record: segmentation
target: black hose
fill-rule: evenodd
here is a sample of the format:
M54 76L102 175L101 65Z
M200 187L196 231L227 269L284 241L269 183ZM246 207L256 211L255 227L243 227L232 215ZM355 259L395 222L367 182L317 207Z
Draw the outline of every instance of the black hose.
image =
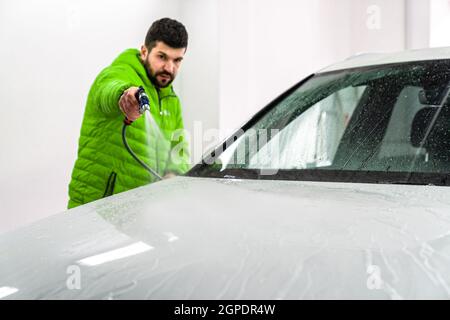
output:
M123 143L128 152L129 152L136 161L150 173L159 180L162 180L162 178L156 171L149 167L149 166L136 156L136 155L132 150L128 144L126 138L126 129L128 125L124 123L122 130L122 137Z

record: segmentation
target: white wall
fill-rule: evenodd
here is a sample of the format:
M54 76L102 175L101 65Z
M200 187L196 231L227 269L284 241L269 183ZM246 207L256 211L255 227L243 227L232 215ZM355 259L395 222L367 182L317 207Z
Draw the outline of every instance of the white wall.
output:
M430 47L441 47L450 45L450 1L446 0L430 0Z
M202 151L212 142L206 138L202 142L202 133L212 129L219 129L219 103L218 99L220 82L218 81L219 73L219 28L218 19L219 13L217 0L180 0L181 20L188 30L189 36L189 45L179 75L180 90L179 94L182 102L184 121L185 127L191 139L191 157L194 164L201 159Z
M220 88L220 125L224 136L286 89L311 73L356 53L377 51L382 52L404 50L405 38L405 6L403 0L312 0L228 0L219 2L220 68L219 76Z
M426 0L406 0L406 19L405 23L406 33L406 49L418 49L425 48L429 47L430 39L430 1Z
M49 0L35 1L23 0L5 1L0 2L0 111L0 144L1 148L0 165L0 233L39 218L65 210L68 198L67 187L76 156L78 139L85 102L90 85L99 71L110 63L125 48L140 46L151 23L157 18L164 16L179 17L179 1L155 0L131 0L126 2L117 0L65 0Z

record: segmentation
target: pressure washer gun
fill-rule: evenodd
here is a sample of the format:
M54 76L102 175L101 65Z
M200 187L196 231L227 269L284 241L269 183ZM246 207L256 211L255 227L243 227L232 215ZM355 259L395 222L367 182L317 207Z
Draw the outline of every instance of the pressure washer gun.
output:
M143 87L141 86L140 86L137 91L135 95L136 98L139 104L139 112L141 115L146 111L150 111L149 99ZM126 116L124 120L125 125L130 125L134 121L130 121Z
M162 178L155 170L150 167L144 162L133 152L128 143L126 137L126 131L127 127L133 123L125 116L124 123L122 129L122 140L125 147L130 154L138 163L158 180L162 180ZM143 87L141 85L137 91L135 96L139 104L139 113L142 115L146 110L150 111L149 99Z

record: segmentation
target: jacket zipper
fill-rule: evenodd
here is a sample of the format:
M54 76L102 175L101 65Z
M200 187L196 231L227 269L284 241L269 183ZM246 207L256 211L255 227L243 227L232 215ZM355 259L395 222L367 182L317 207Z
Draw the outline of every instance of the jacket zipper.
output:
M158 141L155 141L155 145L156 161L156 171L159 175L159 164L158 147ZM158 97L158 111L159 115L161 118L161 124L162 122L161 105L161 101L159 89L157 87L156 89Z
M108 179L104 194L103 193L103 198L106 197L110 196L113 194L114 190L115 183L117 175L115 172L111 172Z

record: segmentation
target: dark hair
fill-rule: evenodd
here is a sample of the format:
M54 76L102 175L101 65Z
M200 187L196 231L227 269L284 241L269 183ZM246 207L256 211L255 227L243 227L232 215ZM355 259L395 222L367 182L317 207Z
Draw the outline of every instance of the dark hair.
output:
M187 48L188 42L188 35L184 25L177 21L169 18L163 18L156 21L152 24L147 33L145 40L145 45L150 52L156 45L156 41L162 41L167 45L173 48L179 49L180 48Z

